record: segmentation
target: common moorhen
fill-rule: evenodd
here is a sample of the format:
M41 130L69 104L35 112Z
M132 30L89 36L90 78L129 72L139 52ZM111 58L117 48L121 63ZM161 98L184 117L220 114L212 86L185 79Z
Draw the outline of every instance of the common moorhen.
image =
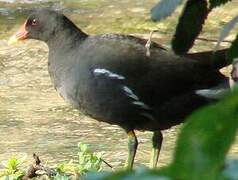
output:
M219 83L224 77L218 72L218 66L213 66L209 59L195 60L184 57L179 57L160 48L155 46L150 48L150 56L146 55L145 43L140 39L132 36L115 34L92 35L88 35L81 30L63 14L54 11L43 9L35 12L30 15L17 33L10 38L10 43L26 39L34 39L44 41L49 47L48 67L49 73L55 88L62 97L76 108L88 115L100 121L118 125L126 131L129 137L128 144L129 153L126 165L127 168L132 168L138 143L134 130L150 131L154 132L152 140L153 144L153 152L151 160L151 166L155 167L157 163L162 141L162 135L161 130L167 129L182 122L187 115L197 108L207 103L208 99L195 93L199 89L209 88Z

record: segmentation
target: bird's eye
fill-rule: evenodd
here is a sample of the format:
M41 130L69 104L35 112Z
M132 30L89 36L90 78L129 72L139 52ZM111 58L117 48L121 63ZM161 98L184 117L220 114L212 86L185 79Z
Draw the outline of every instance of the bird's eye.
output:
M37 20L35 19L32 20L32 24L33 26L37 25Z

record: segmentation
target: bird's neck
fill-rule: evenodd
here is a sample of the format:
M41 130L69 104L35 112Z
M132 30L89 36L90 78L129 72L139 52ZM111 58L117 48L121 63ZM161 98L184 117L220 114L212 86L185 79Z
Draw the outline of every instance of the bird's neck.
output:
M51 50L55 51L57 47L57 49L62 51L63 50L67 50L72 48L78 45L78 44L83 42L88 36L88 35L76 27L77 26L72 26L72 28L67 28L61 29L56 32L53 33L55 34L52 34L51 38L46 42L49 48L49 50Z

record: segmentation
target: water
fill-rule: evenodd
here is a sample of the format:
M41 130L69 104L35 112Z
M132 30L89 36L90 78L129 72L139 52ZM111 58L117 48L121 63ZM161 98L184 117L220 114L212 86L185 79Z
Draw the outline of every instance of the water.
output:
M150 0L145 2L137 0L123 0L121 1L109 0L52 1L46 0L32 1L28 0L22 1L11 0L7 1L0 0L0 138L0 161L5 160L13 154L18 156L27 155L29 161L33 152L37 153L44 161L50 163L64 161L75 157L77 153L77 142L83 142L89 144L92 151L104 151L104 159L115 167L119 167L123 164L127 154L127 135L118 127L98 122L82 115L67 104L59 97L53 88L48 75L47 68L47 56L48 50L46 45L38 41L30 40L18 44L14 46L8 46L7 41L12 34L17 30L32 9L38 7L51 7L52 9L61 10L86 32L93 34L110 32L132 34L147 37L150 30L159 28L160 33L156 34L154 39L169 47L169 42L176 23L176 18L179 11L172 17L160 23L154 23L149 20L149 9L155 4L157 0ZM211 15L202 35L207 38L217 38L219 28L232 17L238 14L234 7L237 7L238 3L236 2L227 6L225 10L218 9ZM176 139L179 131L179 126L164 132L164 141L159 162L161 166L169 163L172 157ZM136 167L143 164L148 166L151 146L150 141L151 133L147 132L137 132L139 141L140 142L136 159ZM212 47L213 43L197 41L196 47L193 51L207 49ZM237 142L230 151L233 156L238 153ZM234 38L234 32L229 38Z

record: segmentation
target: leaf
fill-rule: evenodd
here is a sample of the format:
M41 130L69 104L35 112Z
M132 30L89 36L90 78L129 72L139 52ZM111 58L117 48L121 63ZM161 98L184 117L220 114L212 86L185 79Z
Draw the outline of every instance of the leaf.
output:
M209 0L210 5L210 9L212 9L216 7L224 4L228 2L228 1L232 1L230 0Z
M162 0L158 2L151 10L151 19L155 21L160 21L160 20L169 16L175 11L176 7L182 3L184 1L182 0Z
M85 152L89 149L88 148L87 144L79 143L78 146L81 152Z
M225 24L220 33L220 35L217 43L214 49L215 52L219 47L221 42L228 36L230 32L235 26L238 22L238 16L237 16L232 19L232 20Z
M170 171L176 179L197 179L210 180L217 179L223 166L225 157L231 145L234 140L236 135L236 131L238 127L238 92L236 91L232 95L226 98L222 101L218 103L209 106L198 111L193 114L187 119L185 124L181 131L179 136L175 153L175 157Z
M70 178L69 177L65 175L57 174L54 178L54 180L70 180Z
M118 171L114 173L103 172L97 173L89 173L81 179L86 180L173 180L169 177L164 175L159 175L161 174L153 170L142 168L138 168L132 171Z
M6 164L5 168L13 171L17 169L18 163L18 161L16 157L14 156L13 156L9 159L8 160L6 163Z
M202 29L205 19L206 19L209 12L207 5L207 1L205 0L188 0L183 10L183 12L179 19L179 23L178 23L174 37L172 40L172 48L176 54L180 54L178 55L184 54L192 47L194 42L196 38L199 34Z

